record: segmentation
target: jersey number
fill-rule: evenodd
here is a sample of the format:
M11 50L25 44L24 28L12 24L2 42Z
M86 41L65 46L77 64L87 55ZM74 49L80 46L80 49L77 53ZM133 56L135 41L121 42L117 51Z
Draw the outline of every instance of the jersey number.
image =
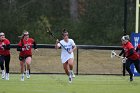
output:
M70 51L70 48L66 48L67 51Z

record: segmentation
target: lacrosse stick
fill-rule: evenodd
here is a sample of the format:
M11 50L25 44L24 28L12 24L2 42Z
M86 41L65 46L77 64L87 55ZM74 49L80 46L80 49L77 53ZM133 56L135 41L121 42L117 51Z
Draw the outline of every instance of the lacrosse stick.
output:
M40 18L42 19L42 24L45 31L48 31L46 32L56 40L59 38L55 38L57 37L52 33L49 22L46 17L44 20L44 18ZM70 53L64 46L64 45L60 43L60 40L59 42L60 44L62 48L63 48L69 53Z
M117 55L115 51L113 49L111 52L111 58L117 57L122 59L122 63L125 63L127 59L128 58Z

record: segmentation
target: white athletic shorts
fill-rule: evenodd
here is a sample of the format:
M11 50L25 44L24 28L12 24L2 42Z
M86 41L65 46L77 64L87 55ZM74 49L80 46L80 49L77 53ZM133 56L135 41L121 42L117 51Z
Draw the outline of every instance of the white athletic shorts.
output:
M61 55L61 60L63 64L67 62L68 60L72 58L73 60L74 58L74 54L72 53L73 54Z

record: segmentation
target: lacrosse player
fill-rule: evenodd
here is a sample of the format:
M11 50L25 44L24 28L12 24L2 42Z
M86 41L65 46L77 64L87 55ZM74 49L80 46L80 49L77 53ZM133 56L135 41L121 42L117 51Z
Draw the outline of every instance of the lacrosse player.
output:
M139 60L140 58L140 45L139 43L136 49L136 51L139 55Z
M9 52L10 48L10 41L9 40L5 38L5 34L2 32L0 32L0 64L2 72L2 79L6 78L4 79L9 80L9 71L10 57L10 50ZM4 63L5 61L6 74L5 73L4 67Z
M121 38L123 50L122 51L119 55L120 56L124 53L126 60L126 69L130 76L130 81L133 81L133 73L131 71L130 67L133 62L134 64L136 69L140 74L140 65L139 56L137 52L135 50L133 46L129 40L129 36L127 35L125 36L124 36Z
M59 40L56 41L56 46L55 44L57 50L60 46L62 49L61 54L61 58L64 70L65 70L65 72L69 77L69 83L73 82L72 81L72 78L75 77L73 70L74 60L74 53L73 53L76 48L76 46L73 40L71 39L69 39L69 35L67 31L64 29L62 33L63 38L64 39L59 42ZM63 44L63 48L62 46ZM67 52L66 50L67 48Z
M30 32L26 31L22 33L24 34L21 36L21 39L18 45L17 51L20 51L19 57L21 69L21 75L22 73L21 77L21 81L24 81L24 69L27 64L26 78L27 76L28 80L30 78L29 69L30 71L30 66L32 58L32 46L34 46L34 48L37 52L38 51L37 48L36 44L34 40L35 39L29 38L29 33Z

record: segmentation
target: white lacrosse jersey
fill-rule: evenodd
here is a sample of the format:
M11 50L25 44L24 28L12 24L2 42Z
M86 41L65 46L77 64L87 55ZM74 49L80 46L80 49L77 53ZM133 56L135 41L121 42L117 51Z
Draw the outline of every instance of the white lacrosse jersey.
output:
M73 41L73 39L69 39L68 42L65 42L64 40L61 40L60 43L58 43L58 46L61 47L61 59L63 64L64 63L67 62L70 58L73 58L74 59L74 53L73 52L70 54L66 50L71 51L73 49L73 46L75 46L75 42ZM61 45L62 44L65 47L65 49ZM60 43L62 43L60 44ZM67 49L65 50L65 49Z

